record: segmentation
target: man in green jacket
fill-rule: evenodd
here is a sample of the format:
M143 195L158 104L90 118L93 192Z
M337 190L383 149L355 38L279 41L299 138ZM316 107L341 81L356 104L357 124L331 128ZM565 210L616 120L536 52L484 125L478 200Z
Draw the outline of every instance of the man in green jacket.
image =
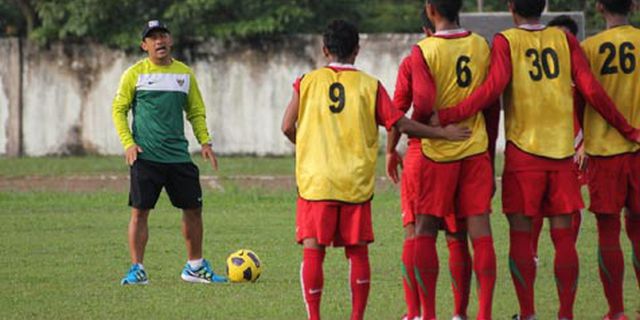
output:
M132 209L128 232L128 240L132 265L126 276L122 279L121 284L148 284L148 277L143 265L144 252L148 237L148 215L154 207L164 186L173 205L183 210L182 231L186 242L188 261L181 274L182 279L189 282L203 283L226 282L226 278L215 274L208 263L202 256L203 225L202 220L202 194L197 166L192 162L184 132L183 111L191 124L195 136L202 147L201 153L204 158L209 160L213 168L217 170L217 163L205 121L205 107L192 69L171 57L172 38L166 25L158 20L151 20L143 27L141 48L149 55L126 70L123 75L112 108L115 128L124 147L126 161L130 168L130 185L129 204ZM133 115L132 129L128 126L127 115L130 109Z

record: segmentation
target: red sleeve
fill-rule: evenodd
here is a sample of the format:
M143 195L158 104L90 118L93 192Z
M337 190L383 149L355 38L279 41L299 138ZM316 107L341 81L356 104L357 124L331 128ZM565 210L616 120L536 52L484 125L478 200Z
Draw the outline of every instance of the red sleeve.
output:
M300 78L297 78L293 84L293 88L299 95L300 91L300 86L302 78L303 77L298 77Z
M571 54L571 60L572 76L577 90L585 99L608 123L614 127L625 137L630 140L635 140L636 137L640 136L640 131L632 127L617 109L614 103L592 73L587 59L578 41L573 35L567 34L567 38Z
M581 94L576 90L574 90L574 111L577 121L577 125L579 129L584 128L584 117L585 105L585 101Z
M378 81L378 90L376 100L376 120L377 124L383 126L389 131L393 125L404 116L404 113L395 108L386 90L382 84Z
M410 56L411 62L410 64L412 80L412 92L414 108L414 113L418 113L419 117L412 117L421 122L427 122L433 111L433 106L435 102L437 93L435 81L425 60L421 50L417 45L412 48L412 51ZM425 120L421 118L425 116Z
M512 67L509 43L505 37L498 33L494 38L491 54L491 60L487 78L482 85L475 90L471 95L454 107L441 110L438 115L441 125L446 125L463 120L473 115L483 109L490 106L493 102L497 101L504 90L511 80L512 71Z
M487 135L488 135L488 150L493 164L495 159L496 147L496 143L498 135L500 115L501 110L500 105L500 101L498 100L492 103L490 107L483 110L483 115L485 119Z
M408 56L403 59L398 71L395 90L394 93L393 103L396 108L404 113L408 111L413 101L412 90L411 65L411 56Z

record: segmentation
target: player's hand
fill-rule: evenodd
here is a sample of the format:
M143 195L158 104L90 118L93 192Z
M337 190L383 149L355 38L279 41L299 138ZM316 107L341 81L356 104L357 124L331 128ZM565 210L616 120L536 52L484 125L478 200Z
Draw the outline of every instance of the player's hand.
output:
M445 139L455 141L460 141L468 139L471 135L472 131L467 127L463 127L456 125L452 124L442 128L443 136Z
M137 159L138 153L142 153L144 151L138 145L134 144L125 150L125 160L127 164L127 165L132 166L133 164Z
M403 168L402 158L399 153L395 150L390 153L386 153L386 173L388 178L396 185L400 180L400 176L398 171L398 167Z
M579 170L584 170L586 162L586 156L585 152L584 145L581 145L576 151L576 155L574 156L574 160L577 165Z
M436 127L440 126L440 124L439 117L437 112L434 112L432 116L430 117L429 121L429 125L432 126Z
M217 171L218 170L218 166L217 159L211 145L207 143L203 144L202 143L202 148L201 152L202 156L204 159L209 161L213 170Z

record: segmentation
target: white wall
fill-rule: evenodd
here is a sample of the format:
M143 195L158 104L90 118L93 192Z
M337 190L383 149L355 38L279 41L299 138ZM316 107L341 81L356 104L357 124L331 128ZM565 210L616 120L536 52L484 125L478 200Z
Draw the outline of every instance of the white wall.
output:
M207 124L213 135L215 150L221 154L281 155L291 153L293 149L280 132L280 122L285 107L291 96L293 81L302 74L325 64L321 51L321 35L301 35L288 37L279 41L252 45L212 41L200 45L188 52L207 108ZM111 104L121 76L125 69L143 57L142 53L127 55L122 52L93 44L55 44L46 49L26 42L22 51L22 148L25 155L32 156L71 153L119 154L123 152L111 119ZM356 66L381 80L389 93L393 95L398 64L420 38L421 34L363 34L361 38L361 50L356 62ZM10 68L0 64L0 156L9 152L6 145L19 146L18 134L8 134L10 123L18 123L13 100L19 90L15 69ZM509 13L492 14L464 14L461 23L491 39L494 33L513 25ZM0 52L15 52L16 41L0 40ZM185 131L193 152L198 149L189 124L185 124ZM499 150L504 146L503 130L500 130ZM582 13L572 15L585 25Z
M6 89L3 85L3 81L0 81L0 155L7 153L8 134L7 130L9 130L8 122L9 120L9 100L6 93L5 89Z

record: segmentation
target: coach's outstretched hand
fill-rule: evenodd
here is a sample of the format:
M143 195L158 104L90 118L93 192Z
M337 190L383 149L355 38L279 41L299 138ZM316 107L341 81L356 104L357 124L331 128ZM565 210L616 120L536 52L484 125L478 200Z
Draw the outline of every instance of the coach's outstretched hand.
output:
M472 131L467 127L463 127L453 124L442 128L444 138L448 140L456 141L460 141L468 139L471 135Z
M137 145L135 144L126 149L125 154L125 160L127 164L127 165L132 166L133 164L137 159L137 157L138 153L142 153L144 151Z
M403 166L402 158L399 153L395 149L391 152L386 153L386 173L388 178L395 184L396 184L400 181L400 177L398 167L402 168Z
M202 148L201 153L203 158L209 161L213 170L217 171L218 170L218 166L216 157L211 145L207 143L203 144L202 143Z

